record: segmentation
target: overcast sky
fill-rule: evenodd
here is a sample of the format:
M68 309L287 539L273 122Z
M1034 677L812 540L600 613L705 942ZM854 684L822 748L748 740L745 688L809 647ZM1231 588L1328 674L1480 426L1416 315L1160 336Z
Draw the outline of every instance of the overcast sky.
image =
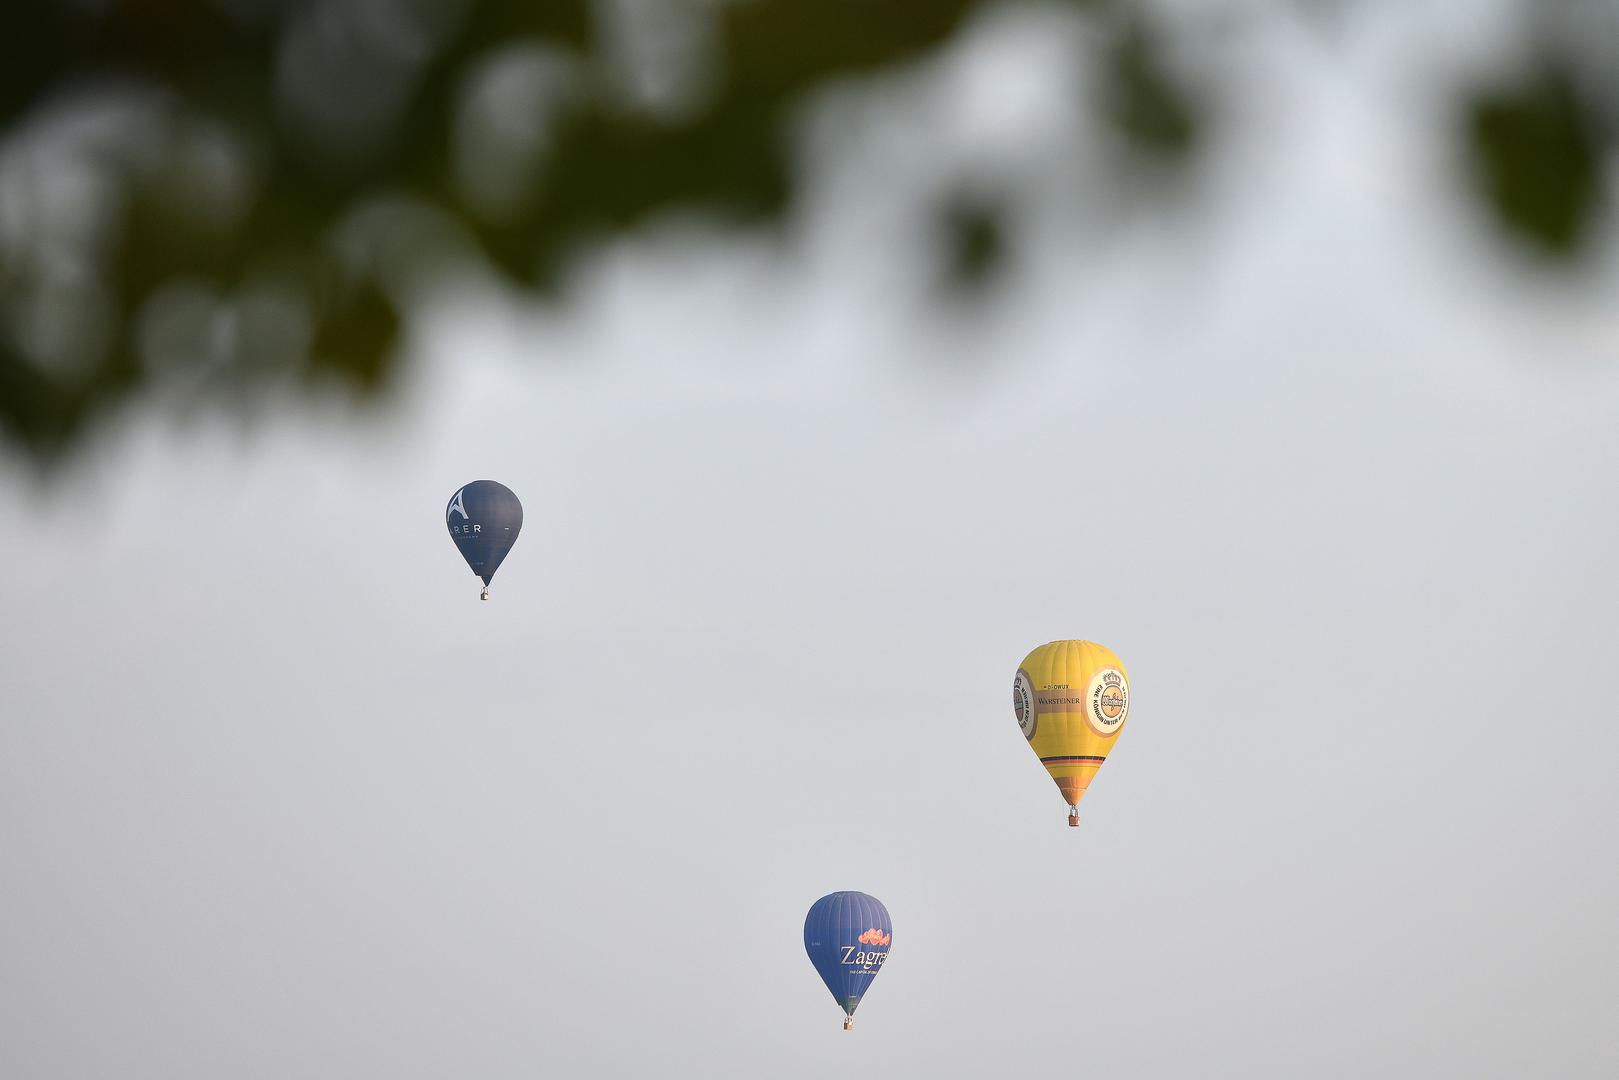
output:
M903 213L936 162L1041 141L1040 98L1063 80L1044 25L1008 17L914 80L830 102L805 138L825 143L819 193L790 258L685 226L656 229L581 266L567 310L535 313L476 296L446 303L415 342L411 383L378 413L274 408L245 434L226 416L135 415L46 488L13 462L0 470L0 1075L23 1078L703 1076L1037 1076L1059 1068L1117 1076L1614 1076L1619 1069L1619 877L1613 676L1619 552L1619 273L1610 243L1580 278L1536 276L1488 244L1405 89L1435 47L1488 49L1392 8L1328 44L1284 27L1244 44L1248 110L1187 203L1030 224L1026 259L978 317L926 308ZM1069 830L1061 797L1018 732L1008 690L1026 651L1059 637L1090 637L1117 651L1132 673L1131 721ZM801 949L806 908L837 888L873 893L894 915L894 951L849 1032ZM486 604L445 532L442 506L462 482L498 478L523 498L526 525Z

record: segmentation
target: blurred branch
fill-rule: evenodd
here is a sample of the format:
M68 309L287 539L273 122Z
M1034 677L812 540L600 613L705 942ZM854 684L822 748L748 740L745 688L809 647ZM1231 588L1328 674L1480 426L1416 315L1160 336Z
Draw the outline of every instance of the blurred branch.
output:
M1191 153L1198 130L1198 118L1191 100L1169 74L1159 53L1161 43L1149 24L1132 13L1113 42L1108 55L1108 107L1113 124L1130 143L1159 160L1177 165Z
M365 393L388 384L409 310L424 282L480 260L530 290L549 290L581 250L666 212L695 211L741 224L777 221L797 204L800 182L788 144L805 100L837 81L898 70L954 42L993 0L465 0L88 0L0 6L0 430L37 461L50 461L130 399L160 386L217 401L267 382L345 383ZM1589 89L1556 55L1518 86L1475 95L1465 135L1477 152L1477 177L1502 223L1554 253L1571 252L1596 222L1613 131L1594 122ZM1201 147L1203 104L1165 63L1174 33L1125 0L1045 0L1079 10L1103 28L1082 60L1101 77L1101 117L1144 162L1182 169ZM1007 204L995 197L945 203L936 218L944 281L975 289L1008 260Z
M1467 128L1476 162L1476 178L1502 225L1544 254L1565 258L1573 254L1589 234L1601 204L1604 158L1612 152L1613 138L1603 139L1598 113L1566 67L1544 59L1513 85L1481 90L1467 105Z

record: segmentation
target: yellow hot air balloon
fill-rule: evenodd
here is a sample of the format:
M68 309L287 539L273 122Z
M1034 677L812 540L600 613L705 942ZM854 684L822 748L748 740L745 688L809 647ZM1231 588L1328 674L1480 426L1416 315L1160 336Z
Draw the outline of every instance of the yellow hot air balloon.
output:
M1044 644L1027 655L1018 670L1014 686L1014 709L1023 734L1061 791L1069 807L1069 826L1078 826L1078 803L1090 782L1106 758L1127 718L1130 694L1127 674L1119 658L1104 646L1089 641L1065 640Z

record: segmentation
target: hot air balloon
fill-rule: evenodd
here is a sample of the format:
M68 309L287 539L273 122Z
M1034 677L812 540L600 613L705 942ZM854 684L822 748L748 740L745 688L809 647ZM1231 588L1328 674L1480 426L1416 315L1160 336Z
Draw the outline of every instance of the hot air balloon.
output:
M806 952L832 995L845 1012L844 1030L852 1028L852 1014L886 961L892 935L892 924L886 908L875 898L861 892L841 891L822 897L811 908L805 920L804 939Z
M1069 826L1078 826L1078 804L1090 782L1106 758L1126 720L1129 706L1129 680L1120 659L1104 646L1084 640L1062 640L1043 645L1026 656L1015 677L1014 709L1024 736L1061 791L1069 807Z
M480 598L488 601L490 581L516 541L522 525L523 515L521 504L513 492L500 483L489 480L477 480L462 487L451 497L446 510L446 522L453 541L472 570L485 583Z

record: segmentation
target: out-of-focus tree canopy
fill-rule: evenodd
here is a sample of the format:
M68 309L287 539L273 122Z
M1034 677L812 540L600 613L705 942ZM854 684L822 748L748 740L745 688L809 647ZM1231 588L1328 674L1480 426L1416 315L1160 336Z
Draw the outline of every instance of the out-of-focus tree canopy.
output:
M270 382L346 383L369 393L388 382L410 298L438 272L471 263L494 268L515 285L544 293L590 244L668 212L692 211L742 227L768 225L791 212L803 184L788 135L812 93L836 80L898 69L948 45L992 0L145 0L85 0L0 7L0 432L35 459L48 462L134 395L159 384L212 400ZM1446 89L1465 177L1504 232L1557 261L1572 259L1598 225L1619 128L1612 33L1619 22L1588 5L1535 0L1526 7L1523 65L1495 80ZM1219 84L1188 87L1169 58L1185 50L1184 29L1127 0L1045 0L1095 24L1078 49L1104 91L1090 104L1128 152L1165 169L1185 168L1212 131ZM969 285L992 274L1009 241L992 199L948 199L937 214L945 281Z

